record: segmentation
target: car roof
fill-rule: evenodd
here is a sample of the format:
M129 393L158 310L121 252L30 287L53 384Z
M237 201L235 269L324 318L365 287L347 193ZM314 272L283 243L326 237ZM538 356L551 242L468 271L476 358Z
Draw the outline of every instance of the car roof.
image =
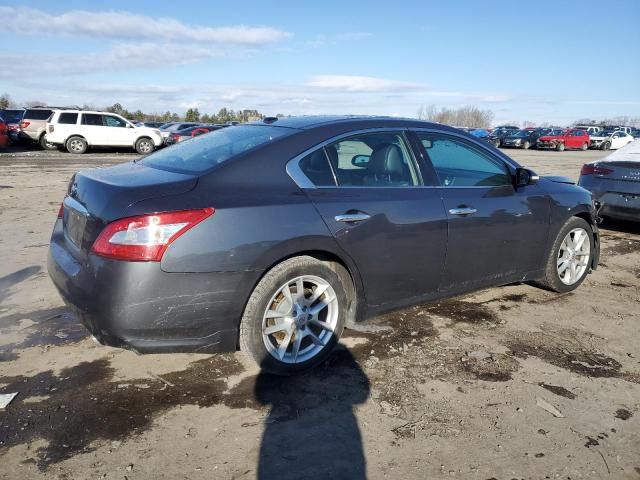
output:
M346 115L319 115L317 116L306 116L284 117L279 118L273 117L267 117L261 121L251 122L253 125L260 124L271 125L281 127L306 130L333 124L339 124L345 126L352 125L358 128L367 128L367 126L380 126L399 127L403 128L409 125L416 128L429 128L436 127L440 128L444 127L449 129L458 130L453 127L449 127L445 125L409 118L382 116Z

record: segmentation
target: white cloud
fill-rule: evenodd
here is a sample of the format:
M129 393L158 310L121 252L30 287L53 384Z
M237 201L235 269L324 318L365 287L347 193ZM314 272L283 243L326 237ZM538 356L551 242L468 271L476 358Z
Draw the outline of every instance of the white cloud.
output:
M426 85L416 83L392 80L380 78L363 76L341 75L321 75L313 77L306 85L321 89L342 91L349 92L394 92L412 90L422 90L426 89Z
M107 38L117 40L129 39L163 41L182 41L242 45L262 45L285 40L293 36L288 32L265 26L252 27L243 25L220 27L189 25L172 18L160 18L120 11L93 12L81 10L73 10L57 15L36 9L21 7L0 6L0 18L4 19L3 29L23 34L63 34Z
M11 65L11 69L0 69L0 78L13 78L17 75L23 75L31 77L40 75L61 76L119 71L144 70L158 67L182 65L190 64L213 58L219 58L226 55L223 49L198 46L171 44L131 43L116 44L106 51L78 54L35 54L25 55L0 53L0 65Z

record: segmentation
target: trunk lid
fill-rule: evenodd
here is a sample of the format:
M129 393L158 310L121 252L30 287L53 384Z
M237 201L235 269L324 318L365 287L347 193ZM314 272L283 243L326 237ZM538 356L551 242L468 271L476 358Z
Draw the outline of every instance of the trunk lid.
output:
M86 257L97 236L106 224L114 220L140 213L131 211L133 205L144 200L187 193L197 185L198 176L163 171L137 163L131 162L110 167L81 171L76 174L69 186L68 196L65 200L63 223L67 245L76 258Z
M600 178L610 180L626 182L632 182L636 183L640 182L640 160L638 161L620 160L622 161L599 161L596 165L601 168L606 168L613 171L604 176L599 176Z

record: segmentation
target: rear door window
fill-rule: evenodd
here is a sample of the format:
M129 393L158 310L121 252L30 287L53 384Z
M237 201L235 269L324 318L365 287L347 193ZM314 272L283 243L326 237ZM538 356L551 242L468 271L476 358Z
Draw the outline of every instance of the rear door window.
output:
M58 123L61 124L76 124L77 122L78 117L78 113L61 113L58 119Z
M86 113L82 114L82 125L97 126L103 126L103 122L102 115L100 114L95 114Z
M327 157L323 148L322 148L311 153L300 160L299 164L300 168L307 178L312 182L314 186L319 187L335 186L336 185L332 170Z
M46 109L32 109L25 112L24 118L32 120L47 120L53 111Z

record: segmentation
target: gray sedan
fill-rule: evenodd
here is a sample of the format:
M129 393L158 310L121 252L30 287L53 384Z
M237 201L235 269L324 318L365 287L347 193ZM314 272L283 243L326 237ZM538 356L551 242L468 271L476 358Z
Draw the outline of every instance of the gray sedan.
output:
M601 160L584 165L581 171L579 185L592 192L599 216L634 221L640 221L640 141L635 141Z

